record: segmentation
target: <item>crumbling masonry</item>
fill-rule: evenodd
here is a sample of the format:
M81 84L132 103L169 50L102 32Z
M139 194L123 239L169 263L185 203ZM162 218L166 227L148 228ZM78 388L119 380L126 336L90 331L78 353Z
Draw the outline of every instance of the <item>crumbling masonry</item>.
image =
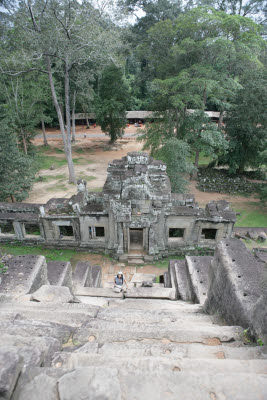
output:
M217 242L225 238L230 238L236 217L226 201L211 202L207 204L205 209L199 208L192 195L184 195L171 193L170 182L166 172L166 165L160 161L155 160L146 153L132 152L126 156L109 164L107 172L107 177L102 193L96 193L88 192L85 181L78 181L78 194L73 196L69 199L53 198L45 204L5 203L0 203L0 241L18 240L29 243L43 243L50 246L75 247L83 248L93 251L102 251L111 254L125 262L130 256L148 261L172 254L198 246L214 248Z

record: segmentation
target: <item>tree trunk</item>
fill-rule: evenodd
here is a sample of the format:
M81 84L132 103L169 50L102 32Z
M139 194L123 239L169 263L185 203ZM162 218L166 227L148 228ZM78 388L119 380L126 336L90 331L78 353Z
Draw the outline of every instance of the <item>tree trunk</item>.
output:
M14 197L12 196L14 195L10 195L10 197L13 204L15 201Z
M21 133L23 145L24 154L26 155L28 154L27 149L27 144L23 129L21 127Z
M65 103L66 121L67 139L66 137L67 149L66 154L69 172L69 183L76 183L76 180L74 168L72 157L71 140L71 128L70 107L70 89L69 68L68 59L66 56L65 63Z
M75 137L75 113L76 97L76 90L74 90L73 97L72 114L72 142L75 142L76 138Z
M194 163L195 169L192 176L192 179L196 180L197 178L198 169L199 157L199 152L200 154L199 150L196 150L195 159Z
M88 116L87 115L86 113L86 119L87 129L90 129L90 125Z
M66 144L65 129L64 124L63 117L60 106L58 101L57 96L55 89L51 67L51 62L49 57L47 57L47 63L49 79L50 87L53 101L57 114L61 133L64 146L65 153L66 155Z
M222 127L223 115L223 111L220 111L219 119L218 123L218 127L221 131Z
M69 182L71 182L75 183L75 176L73 164L72 159L71 146L70 123L70 117L69 120L69 136L67 133L67 137L66 139L63 117L57 97L53 80L53 77L51 67L51 62L49 57L47 57L47 63L49 79L52 96L54 105L56 109L63 141L65 154L67 159L69 174ZM70 109L69 111L69 118L70 116ZM69 83L69 78L68 80L68 85ZM66 89L65 92L66 94Z
M44 142L44 146L48 146L48 143L46 135L45 126L44 119L42 118L41 122L42 126L42 130Z

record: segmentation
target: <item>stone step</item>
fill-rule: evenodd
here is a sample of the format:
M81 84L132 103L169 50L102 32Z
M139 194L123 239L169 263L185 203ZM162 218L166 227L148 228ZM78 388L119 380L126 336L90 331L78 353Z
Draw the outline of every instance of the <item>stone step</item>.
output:
M175 301L155 299L131 299L130 298L123 300L110 300L109 304L110 308L115 307L113 308L126 309L135 309L140 310L141 313L144 310L154 310L169 311L189 313L196 313L203 312L202 306L198 304L193 304L188 302L182 301Z
M17 310L34 309L59 312L60 311L66 313L85 313L91 317L95 317L99 310L99 306L93 304L73 303L61 303L39 302L31 301L27 299L23 302L17 301L12 301L9 297L9 300L4 302L0 302L0 312L6 310Z
M74 292L76 288L90 286L90 271L91 265L89 262L85 261L81 261L77 263L76 266L73 277L73 286Z
M75 292L74 291L75 296L86 296L97 297L116 298L123 298L123 294L122 292L118 293L114 292L113 289L109 288L103 288L83 287L76 287Z
M58 368L42 368L34 367L24 369L17 384L12 400L31 400L34 392L34 399L51 400L96 399L123 400L141 400L145 399L162 400L176 400L180 398L184 400L248 400L265 399L267 395L266 375L251 373L204 373L174 370L169 372L159 371L148 372L144 371L135 373L113 368L95 367L78 368L71 371Z
M212 321L209 315L201 313L186 313L178 311L167 311L159 309L160 310L144 310L141 312L135 309L126 309L112 308L108 307L103 309L99 311L97 319L120 323L128 323L161 324L165 324L169 327L172 325L177 325L183 326L184 324L189 322L193 324L208 324L212 325Z
M178 297L182 300L186 301L190 300L188 295L187 288L189 278L188 273L188 271L186 266L185 259L181 260L177 259L179 260L174 260L174 266L176 277L178 289Z
M155 343L129 342L127 343L106 343L98 348L97 353L107 356L117 355L117 357L121 356L136 357L152 356L159 357L168 357L198 359L235 359L239 360L262 359L267 359L267 346L243 347L235 347L224 345L217 346L205 345L197 343L192 343L188 344L182 343L177 344L175 343L169 343L165 344L161 343ZM83 347L80 347L79 352L83 352ZM85 351L89 352L89 349L85 348ZM96 352L94 346L94 352Z
M9 351L18 354L23 362L23 365L36 366L40 366L42 365L44 361L46 356L45 352L38 348L31 345L18 347L16 346L10 346L1 344L0 347L0 353L4 351Z
M91 341L96 341L102 344L109 342L124 342L132 340L139 341L146 340L144 341L168 343L170 342L183 343L191 343L218 344L222 342L230 342L240 340L243 336L243 328L235 326L231 327L225 326L196 326L188 325L188 327L179 327L175 326L173 331L166 325L161 326L153 324L149 325L141 324L118 324L105 321L92 320L92 321L75 331L73 337L73 341L78 344L82 344Z
M267 374L267 360L257 360L213 359L197 359L166 357L146 356L142 357L124 356L94 354L78 353L66 353L56 353L52 361L51 367L68 369L70 370L78 368L89 367L110 367L126 371L139 371L152 372L155 370L164 372L179 371L203 373L223 373L225 372L235 374L241 373L248 374L252 373L261 374Z
M47 264L47 277L50 284L50 285L59 286L66 286L70 288L68 289L72 289L72 269L71 264L70 262L54 261L49 261Z
M86 312L82 313L65 313L61 311L47 311L43 309L22 309L18 310L14 309L14 311L3 311L2 309L0 316L2 321L12 321L16 318L19 318L20 321L25 321L23 320L32 321L31 320L47 322L62 324L71 327L79 327L90 320L90 318Z
M159 299L166 299L175 300L175 291L171 288L167 288L147 287L141 287L139 288L132 288L128 290L125 294L125 298L140 298Z
M145 399L162 400L175 400L179 399L186 400L246 400L266 399L267 395L267 379L266 375L259 375L254 373L248 374L247 373L233 374L225 372L216 374L214 373L203 373L186 371L184 372L177 370L168 373L153 371L153 373L146 372L138 373L138 370L133 374L121 370L119 375L121 392L127 394L127 400L141 400Z
M128 264L131 265L143 265L144 263L144 262L143 258L137 258L136 256L133 258L129 258L129 255L128 257Z
M31 347L38 350L42 352L43 356L43 360L42 365L50 365L51 359L54 353L59 351L61 347L61 344L59 340L51 337L41 336L43 337L33 336L21 336L18 332L18 334L11 335L4 332L1 336L1 346L8 347L12 347L16 348L17 352L19 352L21 348L27 348Z
M16 320L8 321L2 320L0 326L0 334L3 335L3 334L16 335L19 333L20 336L32 337L35 336L46 336L58 339L60 342L65 343L69 340L73 332L74 332L74 328L64 325L50 322L46 322L33 320Z
M213 258L212 256L186 256L185 261L187 268L189 276L188 289L188 299L197 303L204 304L207 297L208 285L208 274L209 266Z

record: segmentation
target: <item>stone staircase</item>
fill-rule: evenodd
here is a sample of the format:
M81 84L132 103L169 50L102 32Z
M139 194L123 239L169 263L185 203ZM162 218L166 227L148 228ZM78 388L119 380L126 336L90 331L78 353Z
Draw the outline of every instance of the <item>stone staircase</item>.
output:
M180 301L141 299L108 299L104 306L78 303L53 304L29 301L19 302L8 296L2 295L0 304L1 333L0 356L1 369L0 380L0 398L16 400L56 400L91 399L128 400L147 399L160 400L165 399L202 400L255 400L267 398L267 347L243 345L244 333L242 328L237 326L226 326L214 324L211 317L203 313L201 305Z

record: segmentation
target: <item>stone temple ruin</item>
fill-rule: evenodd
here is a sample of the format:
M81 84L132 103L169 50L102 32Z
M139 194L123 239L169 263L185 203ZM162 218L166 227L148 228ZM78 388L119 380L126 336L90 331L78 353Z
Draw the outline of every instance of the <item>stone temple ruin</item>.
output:
M78 182L78 194L73 196L69 199L51 199L46 204L6 203L0 203L0 241L20 240L26 243L42 243L52 246L83 248L94 251L101 251L109 253L123 261L150 261L198 246L212 248L222 239L231 237L233 226L236 220L236 216L226 201L210 202L205 209L199 208L192 195L184 195L171 193L170 181L166 173L166 165L160 161L155 160L146 153L134 152L119 160L115 160L108 166L107 177L102 193L87 192L85 181Z
M267 254L264 249L253 254L240 239L230 237L236 216L225 202L209 203L204 211L198 207L191 197L171 194L169 181L163 164L150 158L146 154L131 153L126 157L110 164L103 193L88 193L84 182L79 183L79 193L70 199L52 199L46 205L14 204L1 203L1 240L18 238L29 243L43 242L48 245L84 247L88 249L104 250L131 262L130 255L151 259L183 250L189 254L192 247L199 244L214 248L214 254L209 256L186 255L184 259L172 259L159 284L155 275L142 273L140 269L120 263L116 265L125 275L130 268L135 270L128 278L127 292L114 293L114 280L106 281L101 267L82 260L74 266L70 262L46 261L45 256L35 255L13 256L0 254L0 262L5 269L0 275L0 400L145 400L258 400L267 398Z

